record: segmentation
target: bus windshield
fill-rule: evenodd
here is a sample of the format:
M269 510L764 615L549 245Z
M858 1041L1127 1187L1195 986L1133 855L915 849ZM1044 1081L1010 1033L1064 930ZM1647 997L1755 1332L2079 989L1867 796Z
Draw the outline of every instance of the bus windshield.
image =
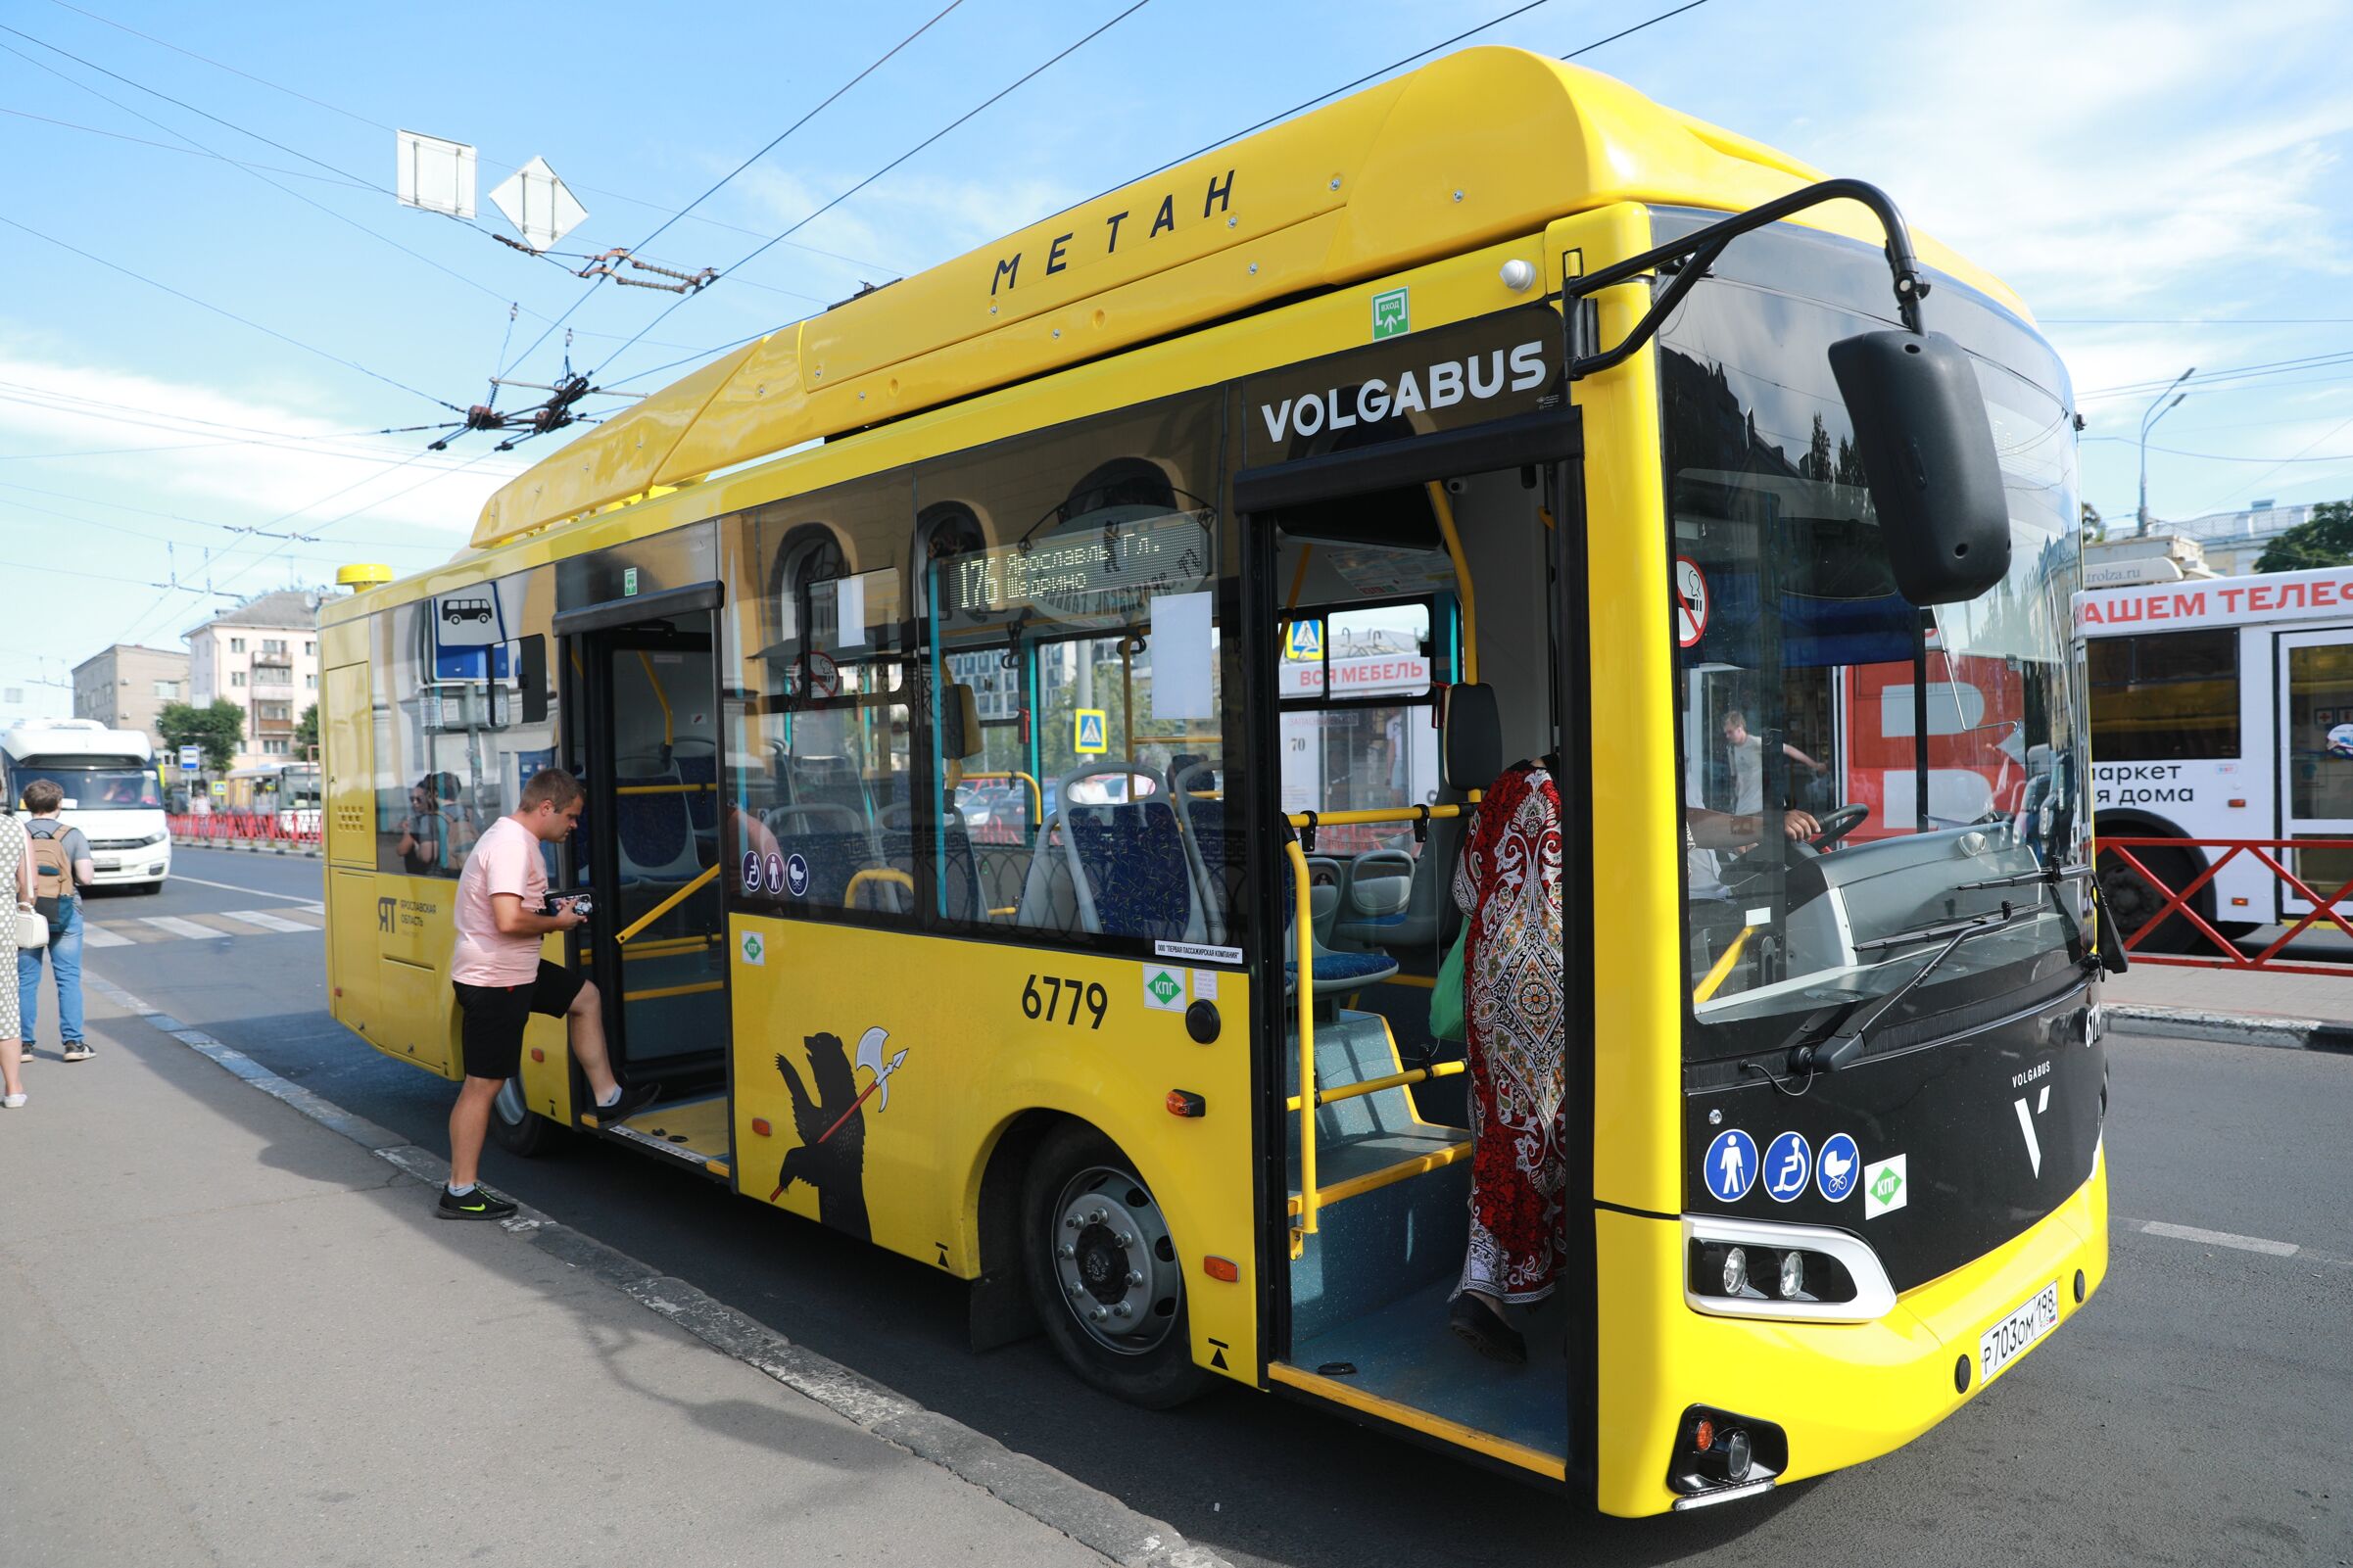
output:
M56 766L36 759L17 765L12 771L12 797L21 800L24 788L37 779L49 779L65 789L65 809L83 811L104 810L162 809L161 788L153 773L126 762L94 764L81 760Z
M2070 695L2070 597L2080 579L2077 481L2068 387L2056 358L2016 320L1955 282L1937 281L1933 324L1972 352L2006 482L2013 548L2008 576L1977 600L1923 610L1898 595L1826 350L1837 340L1891 325L1886 265L1876 254L1828 237L1776 231L1739 241L1662 333L1660 356L1683 767L1686 916L1695 1055L1772 1049L1798 1027L1849 1016L1920 974L1960 921L2016 911L2019 923L1954 949L1886 1024L2013 995L2020 984L2064 968L2082 917L2080 883L2036 877L2082 861L2085 727Z

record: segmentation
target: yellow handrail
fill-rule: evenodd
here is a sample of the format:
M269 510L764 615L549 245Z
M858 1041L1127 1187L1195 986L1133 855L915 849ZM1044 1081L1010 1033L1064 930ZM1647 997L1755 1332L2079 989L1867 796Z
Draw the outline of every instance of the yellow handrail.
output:
M678 906L689 896L714 880L719 876L719 868L714 866L704 871L692 880L655 906L618 934L615 939L617 945L626 943L660 917Z
M625 962L654 957L672 956L704 951L723 940L717 932L637 943L622 955Z
M1454 1061L1435 1064L1425 1069L1414 1069L1388 1075L1315 1093L1315 1103L1320 1107L1392 1088L1405 1086L1434 1078L1461 1074L1466 1069L1466 1062ZM1286 1100L1285 1110L1301 1110L1300 1096L1293 1096Z
M638 656L662 712L664 727L664 747L668 748L674 744L673 714L660 679L655 672L649 654L640 649Z
M1443 482L1431 481L1426 488L1448 553L1456 570L1463 619L1463 679L1467 684L1478 684L1475 589L1464 551L1449 499Z
M1300 1099L1311 1102L1315 1094L1315 1062L1313 1001L1313 921L1310 877L1304 851L1295 839L1284 844L1294 879L1296 958L1297 969L1296 999L1300 1042L1299 1051ZM1318 1212L1315 1109L1311 1103L1300 1106L1300 1204L1298 1221L1290 1235L1291 1257L1302 1257L1306 1236L1319 1231Z
M675 783L651 784L617 786L613 791L616 795L629 796L693 792L716 792L718 788L717 783Z
M1015 770L996 772L975 772L962 775L965 781L995 780L1011 781L1018 779L1029 785L1032 800L1033 826L1043 826L1042 791L1037 780L1032 775L1026 772Z
M1319 828L1385 823L1411 823L1420 819L1423 807L1350 810L1314 814L1314 825ZM1426 808L1430 820L1450 820L1461 817L1464 808L1456 805L1437 805ZM1289 815L1286 819L1294 828L1310 827L1309 813Z
M1753 927L1745 927L1722 955L1718 958L1694 991L1693 1002L1695 1006L1710 999L1726 978L1737 962Z
M711 980L678 985L623 992L623 1002L635 1002L712 992L724 989L725 981Z
M868 868L854 874L844 891L843 904L844 908L854 908L860 890L871 882L886 882L900 886L911 893L914 889L914 882L910 873L887 868Z

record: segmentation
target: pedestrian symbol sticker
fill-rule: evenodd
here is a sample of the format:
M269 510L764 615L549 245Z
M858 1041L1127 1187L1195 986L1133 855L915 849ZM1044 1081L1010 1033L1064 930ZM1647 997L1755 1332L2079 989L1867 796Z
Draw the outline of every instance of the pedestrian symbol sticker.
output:
M1703 1177L1712 1196L1726 1204L1737 1202L1748 1194L1756 1179L1758 1162L1755 1145L1750 1135L1738 1129L1729 1129L1718 1134L1708 1147L1703 1165Z
M771 890L781 890L786 884L786 867L779 851L771 850L766 855L764 865L764 877L766 884Z
M763 891L764 886L762 858L758 850L746 850L743 856L742 869L743 889L747 894L757 894Z
M1311 661L1321 659L1322 652L1321 622L1314 620L1292 622L1286 631L1284 656L1289 659Z
M1075 752L1084 755L1102 755L1108 751L1107 733L1107 713L1103 710L1078 709L1075 716Z
M1788 1203L1802 1195L1812 1171L1812 1150L1803 1136L1794 1131L1785 1131L1777 1136L1768 1147L1763 1161L1763 1176L1767 1194L1777 1203Z
M1687 649L1697 646L1705 636L1709 614L1709 593L1705 576L1698 564L1686 556L1677 556L1671 570L1677 639L1680 647Z
M1899 1155L1865 1166L1861 1180L1864 1197L1864 1219L1871 1219L1906 1206L1908 1202L1908 1186L1907 1156Z
M1144 1004L1150 1010L1179 1012L1185 1009L1185 982L1179 971L1156 965L1146 965L1143 971Z
M1841 1202L1854 1192L1859 1168L1859 1155L1854 1139L1842 1132L1831 1135L1821 1147L1816 1174L1816 1186L1822 1198L1833 1203Z

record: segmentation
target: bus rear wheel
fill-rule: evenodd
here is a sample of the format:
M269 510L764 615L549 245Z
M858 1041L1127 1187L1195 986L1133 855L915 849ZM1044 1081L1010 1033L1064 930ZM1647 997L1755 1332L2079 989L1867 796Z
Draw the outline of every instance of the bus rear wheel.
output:
M2163 908L2170 894L2196 878L2201 868L2193 852L2185 848L2142 847L2135 855L2150 874L2166 885L2162 888L2135 870L2121 855L2108 850L2099 853L2096 872L2100 892L2123 938L2128 941ZM2214 953L2214 944L2188 921L2177 913L2131 946L2130 951L2159 954ZM2211 924L2210 894L2203 888L2186 903Z
M1024 1271L1036 1313L1060 1355L1084 1382L1146 1409L1170 1408L1194 1397L1206 1386L1207 1374L1192 1361L1180 1258L1157 1203L1118 1146L1091 1128L1072 1123L1047 1136L1031 1163L1024 1185Z
M553 1151L561 1139L565 1130L552 1119L531 1110L525 1101L517 1077L508 1077L493 1101L490 1128L492 1137L502 1149L520 1158L536 1158Z

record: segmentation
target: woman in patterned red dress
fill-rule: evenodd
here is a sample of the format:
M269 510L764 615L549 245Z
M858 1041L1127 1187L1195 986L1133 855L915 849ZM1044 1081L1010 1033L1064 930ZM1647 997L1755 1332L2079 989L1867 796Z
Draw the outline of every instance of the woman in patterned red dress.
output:
M1468 1245L1465 1268L1450 1310L1450 1327L1483 1354L1505 1361L1525 1361L1524 1340L1503 1315L1502 1304L1540 1301L1554 1289L1560 1255L1565 1174L1561 1121L1564 1028L1561 869L1562 852L1560 796L1548 761L1517 763L1494 783L1479 805L1454 878L1453 896L1468 923L1464 974L1473 1157Z

